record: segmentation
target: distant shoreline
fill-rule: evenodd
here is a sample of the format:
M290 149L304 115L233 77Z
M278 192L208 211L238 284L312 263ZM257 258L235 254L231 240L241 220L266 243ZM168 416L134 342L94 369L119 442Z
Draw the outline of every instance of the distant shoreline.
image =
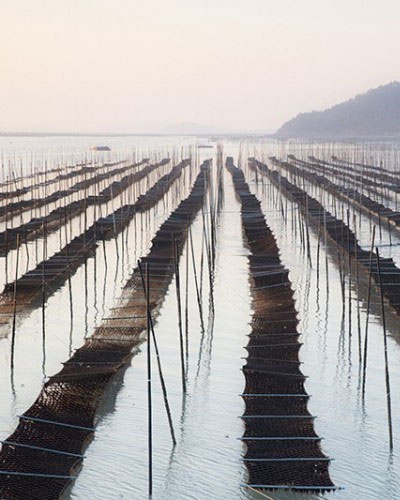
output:
M106 137L110 138L125 137L182 137L213 138L220 139L229 138L236 139L245 138L272 139L281 142L305 142L309 143L318 142L381 142L400 141L400 135L362 136L321 136L307 137L289 136L285 137L272 133L268 134L248 133L224 133L214 134L164 133L99 133L43 132L0 132L0 138L15 138L30 137L34 138L57 137Z
M385 85L371 89L348 100L321 111L313 111L301 113L284 123L275 134L279 138L301 137L316 139L331 137L336 140L354 138L361 138L365 140L377 138L387 140L394 137L398 139L400 135L400 82L395 81Z
M273 138L275 133L263 134L265 133L240 132L212 133L157 133L153 132L143 133L97 133L61 132L0 132L0 137L144 137L148 136L157 137L214 137L218 138L231 137L264 137Z

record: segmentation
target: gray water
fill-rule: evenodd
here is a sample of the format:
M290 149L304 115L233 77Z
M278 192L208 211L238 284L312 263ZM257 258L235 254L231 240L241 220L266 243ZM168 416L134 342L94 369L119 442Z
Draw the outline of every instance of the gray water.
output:
M219 220L214 290L214 322L211 315L207 265L203 277L203 297L205 332L202 336L191 267L189 293L189 364L187 397L182 399L175 288L175 281L171 284L156 325L156 330L178 444L173 450L157 375L154 368L154 499L258 499L263 497L242 487L246 480L246 469L243 464L242 424L243 402L239 395L244 389L244 378L241 372L251 313L246 249L243 245L239 206L234 194L230 174L224 171L225 203ZM348 311L343 324L339 273L333 247L321 250L319 279L316 270L317 233L311 231L312 263L310 267L289 219L285 226L279 206L274 206L268 186L256 185L251 174L245 169L252 191L260 198L267 221L277 238L282 260L290 270L299 315L303 346L300 351L303 372L307 375L306 390L311 396L309 405L325 454L333 459L330 470L333 481L343 489L333 493L310 495L270 492L267 497L275 499L319 498L358 499L400 499L400 435L400 398L397 388L400 381L400 320L388 309L389 357L393 407L394 453L389 454L383 357L383 339L379 305L374 304L369 331L370 349L365 407L361 402L359 376L355 290L352 302L352 337L348 332ZM43 362L41 310L34 310L19 321L16 349L16 370L11 381L9 369L10 339L6 330L0 340L0 439L5 439L17 425L17 415L23 413L35 399L45 376L55 373L69 356L70 350L79 347L118 299L121 289L140 255L145 254L156 230L177 202L171 199L167 212L159 205L151 214L151 225L135 232L133 224L118 239L120 258L115 259L115 242L107 242L107 272L101 249L72 277L73 317L71 323L68 286L63 286L50 297L46 309L47 332L45 358ZM147 497L147 437L146 352L143 344L115 386L85 458L83 468L70 494L72 499L139 499ZM36 154L71 160L85 157L88 146L100 141L94 138L17 138L13 143L15 150L26 156L34 149ZM143 153L150 149L171 151L203 141L196 138L106 138L119 155L134 149ZM245 157L256 148L262 156L290 150L291 145L264 141L248 145L224 141L225 153ZM200 214L192 226L197 265L200 267L202 222ZM365 290L360 292L361 324L365 329ZM181 282L185 281L186 247L180 262ZM362 221L362 239L367 245L369 232L368 221ZM326 250L328 254L329 297L327 301L325 262ZM201 159L215 154L215 150L198 150ZM399 246L389 249L394 258L400 258ZM6 157L10 146L1 139L0 144ZM311 144L308 149L315 152L316 146ZM87 295L82 285L87 282ZM289 203L288 210L297 209Z

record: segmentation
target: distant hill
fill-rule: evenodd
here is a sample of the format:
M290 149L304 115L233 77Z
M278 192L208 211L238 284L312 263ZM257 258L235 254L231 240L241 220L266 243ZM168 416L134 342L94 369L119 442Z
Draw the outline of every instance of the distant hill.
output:
M400 82L395 81L389 84L372 89L349 100L322 111L314 111L300 114L287 122L277 131L276 136L283 138L334 138L400 136Z
M180 135L212 135L217 133L218 131L212 127L205 125L197 123L191 122L182 122L164 128L159 132L163 134Z

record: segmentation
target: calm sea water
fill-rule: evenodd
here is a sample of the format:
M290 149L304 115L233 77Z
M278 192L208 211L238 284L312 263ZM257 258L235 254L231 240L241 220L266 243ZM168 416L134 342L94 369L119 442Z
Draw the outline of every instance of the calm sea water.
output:
M189 290L189 367L187 396L182 399L175 289L175 281L171 284L156 325L156 330L178 442L173 450L158 380L154 369L154 499L259 499L263 496L240 487L246 480L246 470L241 459L245 451L241 442L243 403L239 396L245 385L241 370L251 315L246 250L243 245L239 209L229 173L224 172L225 204L219 220L214 290L215 318L210 314L208 276L203 277L205 333L201 333L192 269ZM370 352L365 406L361 403L356 322L357 295L352 291L352 336L349 335L348 312L343 323L339 274L335 248L322 248L319 278L316 269L317 234L311 230L312 263L310 267L289 219L286 226L269 187L255 182L254 176L244 168L253 192L260 198L267 221L277 238L283 262L289 269L296 295L303 346L300 352L303 372L308 376L306 388L311 397L309 405L325 454L334 459L330 469L333 481L343 490L323 495L305 495L270 492L267 496L274 499L400 499L400 394L400 320L388 309L389 355L393 410L394 452L389 454L383 356L383 336L378 297L374 293L370 329ZM12 379L9 369L10 338L8 327L0 332L0 439L6 438L17 424L17 415L25 411L37 396L44 378L60 369L62 364L116 303L121 289L139 257L146 253L152 236L178 201L171 197L167 211L160 204L152 211L150 226L137 219L136 234L132 224L118 239L119 259L115 258L115 241L107 242L107 269L101 249L72 277L73 315L71 320L68 286L63 286L50 297L46 309L47 332L45 353L42 344L41 310L33 310L19 320L16 349L16 369ZM83 468L70 494L72 499L141 499L147 497L147 445L146 352L143 344L120 379L116 382L92 443L87 450ZM9 158L22 158L27 170L31 160L51 158L53 163L79 161L89 155L87 147L99 143L99 138L0 138L0 147L6 165ZM203 140L191 137L114 137L100 140L112 146L113 151L101 157L108 161L135 152L140 156L152 151L173 155ZM260 158L270 154L283 155L292 150L316 154L327 149L327 145L277 143L270 141L246 143L223 141L224 152L244 159L255 152ZM395 145L330 144L331 151L367 151L374 158L396 159ZM379 244L384 255L392 255L400 265L400 238L392 233L392 247L384 228ZM193 225L196 262L200 263L203 220L198 216ZM359 235L363 244L368 246L370 238L369 220L362 218ZM366 289L360 291L361 323L364 332ZM197 150L198 158L215 157L215 149ZM57 251L58 235L49 240L50 250ZM181 260L182 282L185 275L185 252ZM189 192L189 183L182 183L183 197ZM325 271L325 251L328 256L328 275ZM79 226L76 220L74 229L79 235ZM288 212L297 208L288 203Z

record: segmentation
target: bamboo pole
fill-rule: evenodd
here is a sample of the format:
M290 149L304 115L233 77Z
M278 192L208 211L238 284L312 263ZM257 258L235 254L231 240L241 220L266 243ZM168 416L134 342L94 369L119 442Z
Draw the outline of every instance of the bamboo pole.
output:
M380 259L379 255L379 251L376 246L376 258L378 277L378 282L380 290L381 308L383 328L384 349L385 367L385 378L386 392L387 408L388 420L389 442L389 446L391 452L393 449L393 436L392 417L391 398L388 355L387 338L386 324L384 302L383 291L381 281Z
M15 341L16 327L16 310L17 282L18 276L19 254L19 247L20 249L19 240L20 236L17 232L17 251L16 262L15 277L13 293L13 321L12 328L11 351L11 370L15 369L14 368Z
M173 423L168 397L165 381L163 374L161 362L161 357L159 351L157 339L155 334L153 321L150 310L147 317L149 323L156 356L159 376L163 394L164 403L167 415L173 446L177 444L176 440ZM146 282L140 262L138 262L139 271L140 271L143 289L146 297L146 308L147 306L148 285L146 285L147 279L146 275Z
M43 353L42 364L43 376L45 376L46 349L45 347L46 339L46 328L45 319L46 297L45 268L45 264L47 256L47 232L46 221L43 228L43 244L42 255L43 259L42 268L42 345Z
M372 275L372 269L373 251L375 240L375 234L376 226L374 225L372 230L371 247L369 266L368 292L367 304L366 321L365 329L364 346L363 368L362 375L362 400L365 400L366 374L367 363L368 347L368 330L370 310L371 293Z
M152 427L152 384L151 361L151 347L150 324L150 280L149 275L150 271L150 267L148 263L146 263L146 300L147 322L147 385L148 407L148 492L150 497L152 496L153 488L153 462L152 451L153 445L152 440L153 436Z
M185 267L185 344L186 366L186 374L189 366L189 317L188 313L189 301L189 239L188 235L190 224L190 216L188 222L186 233L186 244Z
M359 278L358 257L357 240L357 236L356 230L357 232L356 216L357 215L353 214L354 227L355 249L355 256L356 266L355 264L356 272L356 286L357 308L357 321L358 343L359 361L360 367L362 362L362 349L361 326L360 310L359 291Z
M199 287L196 266L196 261L194 251L193 239L192 234L191 225L189 228L189 234L191 251L192 263L196 293L199 312L201 328L204 333L204 325L202 305L201 291ZM202 238L202 258L203 256L203 247L204 249L203 242L204 240Z
M180 281L180 277L178 259L178 245L177 241L173 236L173 252L175 268L176 290L177 307L178 317L178 322L179 340L180 348L181 368L182 388L184 395L186 392L186 378L184 356L184 343L183 339L182 316L181 298Z

